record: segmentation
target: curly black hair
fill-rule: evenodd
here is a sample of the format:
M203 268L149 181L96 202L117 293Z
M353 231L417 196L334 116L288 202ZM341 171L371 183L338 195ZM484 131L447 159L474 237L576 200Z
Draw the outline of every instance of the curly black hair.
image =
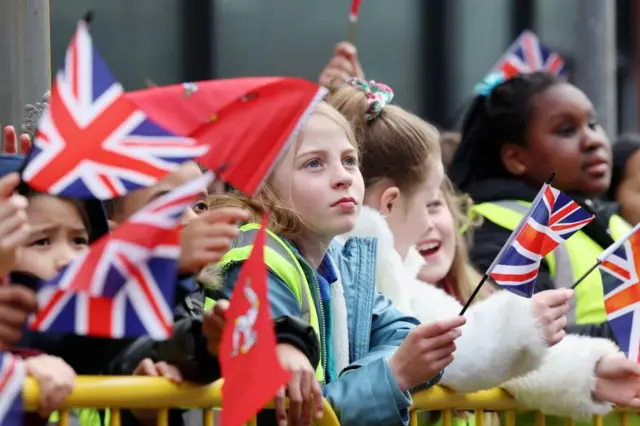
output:
M526 137L531 116L531 101L533 97L544 92L551 87L564 81L555 76L544 72L520 74L503 82L494 88L488 96L477 95L464 117L461 142L449 170L450 178L458 188L463 189L473 182L493 178L501 178L511 176L502 163L500 151L505 142L524 146L527 142Z

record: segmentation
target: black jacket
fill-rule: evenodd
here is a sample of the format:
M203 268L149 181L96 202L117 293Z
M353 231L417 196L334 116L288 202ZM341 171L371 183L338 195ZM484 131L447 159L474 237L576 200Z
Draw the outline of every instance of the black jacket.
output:
M463 189L473 198L475 204L505 200L519 200L532 202L540 188L534 188L517 179L488 179L484 181L474 183ZM470 252L471 262L482 272L489 267L512 232L495 224L486 219L479 228L474 231L473 245ZM618 212L618 204L611 202L606 202L599 199L590 199L568 193L576 202L596 214L596 218L582 229L586 234L604 249L614 242L610 234L608 224L612 215ZM606 322L602 324L577 325L569 327L567 331L573 334L580 334L598 337L605 337L615 341L612 331ZM535 292L556 288L553 280L550 275L549 268L545 260L543 259L535 286Z
M122 375L131 375L137 366L143 359L148 358L155 362L164 361L178 368L186 381L204 384L211 383L221 377L220 367L217 358L208 353L206 340L202 332L202 320L205 292L193 279L180 280L176 295L173 336L165 341L156 341L148 337L139 338L115 358L110 365L109 374ZM313 366L317 366L320 360L320 354L318 338L312 328L296 318L279 318L274 320L276 336L279 343L289 343L295 345L309 357ZM171 410L168 424L180 426L190 423L191 414L180 410ZM128 411L122 410L121 424L127 426L139 425L137 419ZM260 419L261 426L271 424L271 416L267 415L265 420ZM209 296L219 300L219 293L209 292Z

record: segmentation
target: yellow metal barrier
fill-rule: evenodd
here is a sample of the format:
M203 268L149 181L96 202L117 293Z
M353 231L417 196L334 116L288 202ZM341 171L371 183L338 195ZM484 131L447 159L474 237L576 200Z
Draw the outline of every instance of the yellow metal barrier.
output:
M117 376L80 376L72 393L61 408L60 426L67 426L70 408L110 409L110 426L120 425L120 409L146 409L158 411L157 425L162 426L168 425L168 409L173 408L187 408L202 409L204 426L214 426L214 417L212 407L220 407L222 402L221 392L222 380L204 386L187 383L176 385L162 378L151 377ZM411 426L418 426L418 411L442 412L440 418L443 426L452 426L455 411L473 411L475 415L475 426L489 426L485 420L485 411L505 412L500 426L515 426L515 410L528 410L518 404L508 393L500 389L495 389L469 394L458 394L440 386L436 386L413 395L414 404L411 411ZM27 378L23 391L25 410L36 411L38 406L39 392L37 383L32 378ZM340 426L336 416L328 402L324 401L324 418L314 424L318 426ZM621 408L621 426L629 425L628 413L632 411ZM538 413L535 426L545 426L544 415ZM604 423L602 417L594 416L593 425L600 426ZM574 425L572 419L566 419L564 424L568 426ZM264 408L274 408L272 403ZM255 418L249 425L255 425Z
M221 395L222 379L210 385L198 385L187 383L176 385L163 378L131 376L79 376L76 380L75 388L61 409L60 426L68 426L69 409L80 408L110 409L110 426L120 425L120 409L146 409L158 411L157 426L168 426L168 409L173 408L186 408L203 409L203 426L214 426L214 415L211 407L221 407L222 399ZM37 411L39 398L38 384L31 378L27 378L23 391L25 411ZM337 418L328 402L324 401L324 418L314 424L318 426L340 426ZM274 408L271 403L264 408ZM256 425L254 420L248 425Z
M499 426L514 426L516 422L516 411L535 411L520 404L508 393L501 389L492 389L470 394L459 394L439 385L413 395L413 405L410 417L410 426L418 426L418 412L423 411L441 411L442 426L453 426L453 412L458 411L474 411L475 426L485 426L485 415L487 411L494 412L503 412L503 416ZM629 426L629 413L640 411L621 407L614 409L621 413L620 420L621 426ZM544 414L537 412L535 426L545 426L546 418ZM603 426L603 420L602 416L594 416L591 423L596 426ZM567 417L564 421L564 426L574 426L574 421Z

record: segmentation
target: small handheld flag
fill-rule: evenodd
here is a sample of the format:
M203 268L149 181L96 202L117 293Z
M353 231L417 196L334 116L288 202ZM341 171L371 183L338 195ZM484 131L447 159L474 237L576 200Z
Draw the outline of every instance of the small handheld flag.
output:
M113 338L149 336L157 340L167 339L172 333L174 296L177 274L177 264L180 252L179 223L186 209L190 208L196 196L204 190L213 177L210 172L159 198L135 214L116 230L93 243L88 250L63 269L54 279L39 286L37 293L40 310L30 321L30 328L34 330Z
M262 225L256 236L250 256L243 265L234 289L226 316L226 322L219 351L222 373L225 380L223 387L223 407L221 415L222 424L228 426L242 426L274 397L279 388L289 380L290 374L282 368L277 357L275 331L268 300L267 269L264 260L266 229L269 215L265 215Z
M95 47L88 29L87 21L81 20L66 53L64 66L58 73L52 88L49 102L39 123L28 162L22 174L23 180L36 190L62 196L105 199L121 196L132 190L152 185L186 161L208 153L209 147L189 137L177 136L149 119L135 104L125 97L124 89L114 78L103 59Z
M463 308L462 313L464 313L479 290L480 286L490 277L498 284L507 290L524 297L531 297L534 291L534 287L542 259L553 250L594 219L594 216L585 210L565 194L550 186L553 175L543 186L532 203L529 209L487 270L481 282Z
M23 410L23 400L22 389L26 374L24 363L20 358L8 352L0 352L0 426L18 426L22 424Z
M608 322L620 347L630 360L640 363L640 315L640 280L639 276L640 266L640 224L637 224L629 233L606 249L598 258L598 262L603 284L604 304Z

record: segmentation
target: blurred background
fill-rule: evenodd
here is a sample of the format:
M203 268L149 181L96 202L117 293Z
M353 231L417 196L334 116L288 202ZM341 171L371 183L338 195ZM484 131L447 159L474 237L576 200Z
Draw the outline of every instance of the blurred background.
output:
M330 57L335 44L346 37L350 0L67 0L0 0L1 52L0 77L0 124L20 124L24 104L37 101L46 88L45 76L59 67L78 20L88 10L95 12L91 31L96 45L115 75L127 90L142 88L148 80L160 85L186 81L252 75L293 75L315 80ZM478 81L483 77L522 30L530 29L537 33L544 45L562 55L569 65L571 80L576 80L598 106L609 134L638 130L640 94L637 83L640 64L637 23L640 19L640 0L363 0L357 30L357 47L368 78L385 82L394 88L397 102L442 127L451 129L456 115Z

